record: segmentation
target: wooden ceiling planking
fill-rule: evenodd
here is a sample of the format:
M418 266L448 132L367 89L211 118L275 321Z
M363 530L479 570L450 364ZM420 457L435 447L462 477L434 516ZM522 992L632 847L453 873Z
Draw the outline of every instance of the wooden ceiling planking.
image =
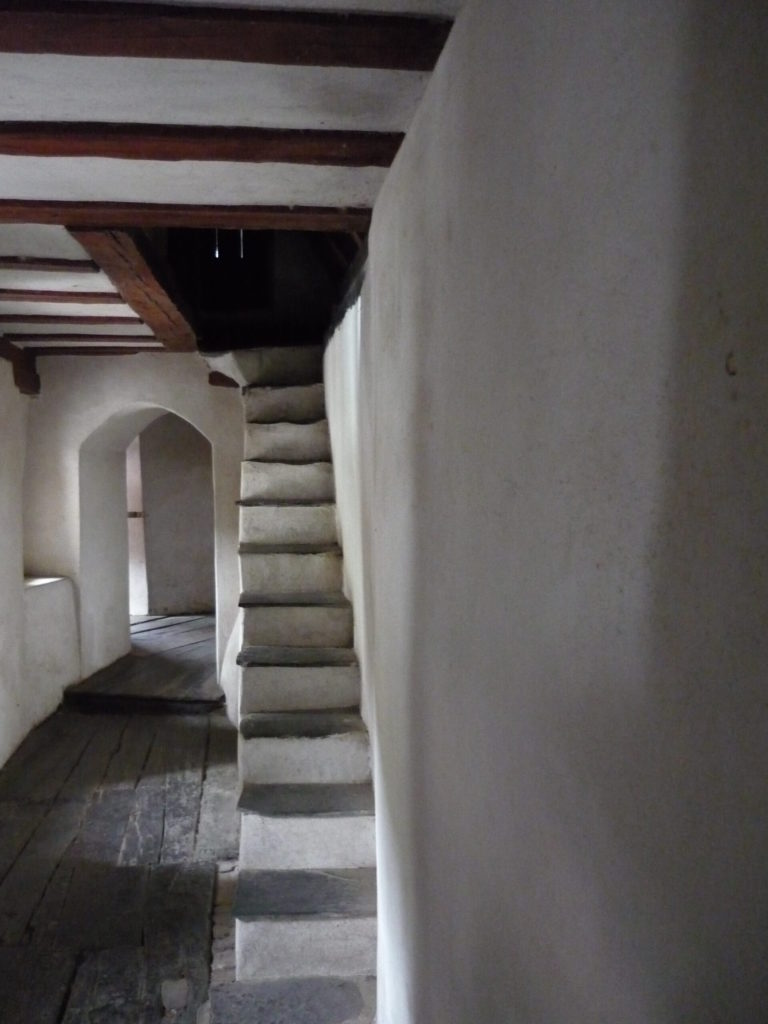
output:
M105 157L129 160L176 161L212 161L305 164L319 166L365 167L389 167L405 137L402 133L382 132L267 129L262 128L190 125L65 122L0 122L0 154L19 156L72 157Z
M101 230L70 228L71 234L108 276L124 300L152 331L156 338L172 351L197 351L197 335L179 298L173 294L168 271L144 234L134 230Z
M201 60L267 64L428 71L434 67L447 38L452 22L446 18L219 8L195 8L136 4L26 0L22 8L12 0L0 0L0 51L31 54Z
M371 209L355 208L261 206L226 206L222 205L22 200L6 198L0 200L0 223L29 222L61 225L77 228L102 228L106 225L113 228L187 227L232 229L367 232L371 217Z

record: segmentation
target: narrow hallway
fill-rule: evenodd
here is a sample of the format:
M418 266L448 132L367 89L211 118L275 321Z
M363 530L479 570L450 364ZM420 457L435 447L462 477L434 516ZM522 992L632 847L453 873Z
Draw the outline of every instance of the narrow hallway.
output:
M0 774L0 811L5 825L0 834L0 1019L5 1024L154 1024L165 1021L193 1024L208 997L217 866L222 879L236 861L239 837L236 809L236 733L222 712L205 715L86 714L65 708L51 716L29 735Z

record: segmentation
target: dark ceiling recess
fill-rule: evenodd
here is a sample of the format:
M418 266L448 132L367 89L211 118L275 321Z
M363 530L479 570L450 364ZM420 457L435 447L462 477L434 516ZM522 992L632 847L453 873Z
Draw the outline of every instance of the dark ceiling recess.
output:
M174 276L200 331L200 347L206 352L258 346L306 344L321 344L344 286L345 278L360 246L358 237L340 233L195 229L169 229L167 236L167 254Z

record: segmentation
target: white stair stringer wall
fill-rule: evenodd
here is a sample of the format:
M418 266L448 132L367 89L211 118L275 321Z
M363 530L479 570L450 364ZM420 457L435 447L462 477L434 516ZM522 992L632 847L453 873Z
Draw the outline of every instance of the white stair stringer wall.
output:
M238 891L235 903L237 981L270 984L284 979L329 978L353 979L369 987L376 970L375 824L368 734L360 714L360 675L354 651L352 608L342 592L343 563L337 535L332 466L322 380L322 349L282 349L230 353L223 369L245 386L245 456L241 479L240 546L243 647L239 656L239 759L242 821Z

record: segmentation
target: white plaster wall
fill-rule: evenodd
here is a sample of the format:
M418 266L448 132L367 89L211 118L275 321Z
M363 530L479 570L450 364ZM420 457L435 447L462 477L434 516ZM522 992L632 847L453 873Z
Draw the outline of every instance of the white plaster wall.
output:
M366 638L362 656L374 733L380 902L380 1019L383 1024L562 1024L763 1021L768 996L768 706L765 678L768 607L768 320L764 267L768 247L766 22L756 7L722 2L614 3L469 0L374 211L360 360L336 338L329 352L331 421L358 422L361 558L357 564ZM344 471L338 478L342 516L356 485ZM333 377L348 366L346 406L339 406Z
M10 363L0 359L0 764L4 763L34 722L34 708L30 701L22 671L23 617L22 489L25 443L25 424L29 400L21 397L15 387Z
M183 614L191 612L212 612L215 608L214 561L214 518L211 449L208 440L186 421L172 415L166 415L155 421L140 434L141 465L145 518L146 566L149 610L153 614Z
M65 687L79 679L80 669L80 654L75 591L71 580L63 578L25 581L23 592L23 629L22 670L24 694L30 725L40 722L58 707Z
M153 420L169 410L190 421L212 444L216 541L217 637L220 662L235 619L238 597L237 537L237 501L242 450L242 408L239 392L208 386L208 369L199 355L146 354L124 357L50 357L40 360L42 391L31 408L25 486L25 551L28 573L70 576L78 586L83 675L89 674L128 651L128 609L125 450L132 438Z

